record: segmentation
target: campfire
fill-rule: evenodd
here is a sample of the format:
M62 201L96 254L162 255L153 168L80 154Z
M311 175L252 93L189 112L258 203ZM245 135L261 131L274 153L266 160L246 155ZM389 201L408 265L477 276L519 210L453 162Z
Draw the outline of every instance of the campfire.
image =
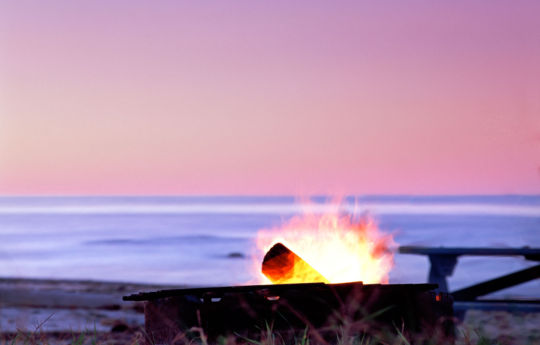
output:
M394 244L392 236L379 230L371 218L342 214L337 207L335 212L320 214L307 214L293 218L278 228L260 231L257 236L257 246L259 253L255 262L255 285L167 290L125 296L124 300L145 301L145 329L153 342L164 343L188 343L202 331L212 341L224 335L256 338L261 335L261 330L271 328L285 338L298 331L313 330L318 337L335 336L335 331L345 324L356 332L373 332L386 329L395 330L396 324L406 328L411 333L429 330L431 335L437 329L447 336L452 336L453 331L451 298L447 294L435 293L436 284L388 284L388 274L393 265L393 255L391 248Z
M307 214L293 218L282 226L276 229L259 231L257 238L257 245L259 252L254 266L259 268L262 260L262 270L258 269L257 275L258 283L264 284L311 283L315 282L334 283L342 283L360 281L364 283L388 283L388 274L393 266L393 254L390 248L394 243L391 235L381 232L377 227L375 221L367 216L360 217L346 214L340 214L338 203L331 212L324 214ZM263 254L264 258L260 259Z

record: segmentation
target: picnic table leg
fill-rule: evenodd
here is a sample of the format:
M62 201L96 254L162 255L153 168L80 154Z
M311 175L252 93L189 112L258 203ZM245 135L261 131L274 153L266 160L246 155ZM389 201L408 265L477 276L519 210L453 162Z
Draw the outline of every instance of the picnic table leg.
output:
M447 282L446 277L452 275L454 270L457 263L457 255L439 254L430 254L429 258L431 265L428 278L428 283L438 284L438 291L443 292L448 292L448 286Z
M531 267L487 281L455 291L452 293L454 300L461 301L474 301L478 297L513 286L540 278L540 265L536 265Z

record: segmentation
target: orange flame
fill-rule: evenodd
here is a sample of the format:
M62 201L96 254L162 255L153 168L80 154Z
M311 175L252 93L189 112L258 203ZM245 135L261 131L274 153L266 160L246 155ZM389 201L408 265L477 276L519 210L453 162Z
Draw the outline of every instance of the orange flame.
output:
M269 230L261 230L257 235L257 248L262 256L277 243L281 243L297 255L299 260L303 260L306 264L295 265L294 273L272 282L281 284L290 283L328 282L333 283L340 283L356 281L362 281L366 283L388 283L388 274L393 265L393 254L389 248L394 244L392 235L383 233L379 231L374 221L368 216L358 217L340 214L337 209L325 214L306 214L292 218L280 228ZM260 267L262 261L257 261L259 283L273 283L262 274Z

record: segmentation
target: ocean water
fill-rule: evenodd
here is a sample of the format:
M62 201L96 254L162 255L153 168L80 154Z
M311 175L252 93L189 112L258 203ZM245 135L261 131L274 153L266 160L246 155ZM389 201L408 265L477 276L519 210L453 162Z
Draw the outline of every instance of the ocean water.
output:
M207 286L231 285L247 283L253 280L254 263L250 256L254 253L254 239L258 230L278 227L289 218L302 212L302 202L292 197L0 197L0 277L56 278L81 279ZM345 211L353 213L368 213L377 221L379 229L393 234L398 245L481 247L540 247L540 196L367 196L344 198ZM452 290L536 264L519 257L461 257L448 286ZM394 267L390 275L390 283L421 283L426 281L429 267L428 259L424 256L396 254ZM540 279L499 292L495 296L515 296L540 297ZM328 197L312 198L309 208L314 212L324 212L328 207Z

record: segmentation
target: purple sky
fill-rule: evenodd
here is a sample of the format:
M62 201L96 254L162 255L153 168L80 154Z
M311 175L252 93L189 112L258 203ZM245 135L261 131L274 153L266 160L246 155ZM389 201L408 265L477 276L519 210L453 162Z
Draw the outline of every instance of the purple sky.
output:
M453 194L540 193L540 1L383 1L374 2L264 1L203 2L159 1L17 1L0 2L0 194L374 194Z

